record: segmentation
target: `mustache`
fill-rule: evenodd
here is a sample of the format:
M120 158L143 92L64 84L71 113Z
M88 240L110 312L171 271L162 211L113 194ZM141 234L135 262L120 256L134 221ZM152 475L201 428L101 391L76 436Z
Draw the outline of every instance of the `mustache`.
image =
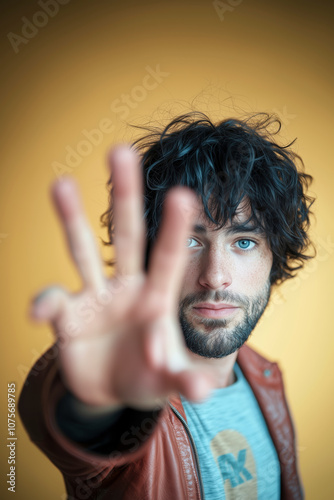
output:
M179 306L180 310L197 304L201 302L223 302L234 306L238 306L249 307L251 301L247 297L225 290L212 292L208 291L202 291L195 293L187 295L181 302Z

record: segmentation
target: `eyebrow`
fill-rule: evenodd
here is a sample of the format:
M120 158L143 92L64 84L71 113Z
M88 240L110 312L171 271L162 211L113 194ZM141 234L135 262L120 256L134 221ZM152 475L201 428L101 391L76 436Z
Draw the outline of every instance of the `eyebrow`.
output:
M231 226L226 229L227 234L248 233L263 235L265 234L265 231L259 225L241 224L233 223ZM206 234L207 232L207 227L201 224L195 224L193 227L193 231L198 234Z
M193 227L193 231L196 233L201 234L205 234L207 231L205 226L200 224L195 224Z

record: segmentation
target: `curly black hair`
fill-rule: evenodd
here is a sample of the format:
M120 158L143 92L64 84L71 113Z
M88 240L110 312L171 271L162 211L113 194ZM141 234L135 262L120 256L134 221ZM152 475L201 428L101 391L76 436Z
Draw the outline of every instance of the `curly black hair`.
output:
M281 122L277 116L264 113L253 114L245 119L227 119L215 124L204 113L192 112L174 118L165 128L139 127L147 132L132 145L141 155L144 178L145 214L148 241L147 254L148 258L151 245L156 236L161 217L163 204L166 193L172 186L181 185L191 187L201 199L207 218L219 229L232 219L242 201L247 200L251 209L251 214L247 222L252 221L265 231L273 256L273 263L269 281L275 285L295 276L297 270L302 268L306 260L313 256L306 253L312 244L307 233L310 225L310 208L315 199L306 194L313 177L304 172L304 165L301 157L290 149L295 140L283 147L274 141L281 128ZM107 182L110 190L110 206L101 217L102 225L107 228L109 240L104 244L111 245L113 240L112 178Z

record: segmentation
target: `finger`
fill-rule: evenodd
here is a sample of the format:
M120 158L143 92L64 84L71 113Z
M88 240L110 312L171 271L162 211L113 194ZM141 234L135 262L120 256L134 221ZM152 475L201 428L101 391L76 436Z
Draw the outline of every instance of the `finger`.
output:
M36 296L33 299L30 306L30 314L31 318L40 321L48 321L54 324L58 321L62 314L65 310L68 299L68 295L66 291L62 288L58 286L53 286L47 288L43 290Z
M51 194L57 211L64 229L71 255L73 259L85 285L93 288L98 289L104 286L104 280L102 264L94 236L88 223L85 216L79 194L78 188L74 180L70 177L66 177L54 183L51 189Z
M178 296L180 286L183 278L186 253L186 239L189 234L193 217L196 198L193 192L186 188L177 187L172 189L166 198L164 206L161 228L160 228L156 243L153 249L149 267L148 280L154 291L160 295L161 294L174 303Z
M156 371L166 378L166 382L170 390L176 390L192 401L199 401L208 396L210 390L214 387L215 381L207 366L200 362L192 362L185 349L184 340L177 333L179 329L176 325L174 320L170 316L164 319L159 319L150 325L150 329L146 332L146 336L144 344L144 354L147 365L151 370Z
M168 387L168 393L175 390L183 395L188 399L192 401L200 401L204 399L208 396L211 389L215 387L215 381L207 366L205 366L201 363L192 363L189 358L182 353L182 346L179 345L177 350L173 350L169 344L171 335L169 334L167 344L164 328L153 328L147 334L145 340L144 349L145 361L150 370L160 372L160 376L164 377L166 387ZM168 333L173 334L172 327Z
M199 372L198 370L188 370L172 375L171 382L171 386L177 389L177 391L185 396L189 400L195 402L200 402L207 398L214 387L212 379L208 374Z
M144 259L144 232L143 209L142 176L140 162L138 157L133 150L126 146L119 146L111 152L109 157L110 165L112 172L113 194L114 234L114 241L116 253L116 268L119 274L132 275L142 272Z

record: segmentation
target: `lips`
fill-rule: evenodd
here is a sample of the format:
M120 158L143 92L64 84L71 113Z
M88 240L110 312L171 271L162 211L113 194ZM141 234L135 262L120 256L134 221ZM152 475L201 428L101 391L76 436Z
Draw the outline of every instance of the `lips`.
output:
M219 318L228 316L236 312L239 308L238 306L234 306L230 304L222 303L200 303L193 307L193 308L198 315L210 318Z
M217 310L227 308L235 308L238 306L234 306L230 304L224 303L200 303L193 307L195 308L199 308L212 309Z

